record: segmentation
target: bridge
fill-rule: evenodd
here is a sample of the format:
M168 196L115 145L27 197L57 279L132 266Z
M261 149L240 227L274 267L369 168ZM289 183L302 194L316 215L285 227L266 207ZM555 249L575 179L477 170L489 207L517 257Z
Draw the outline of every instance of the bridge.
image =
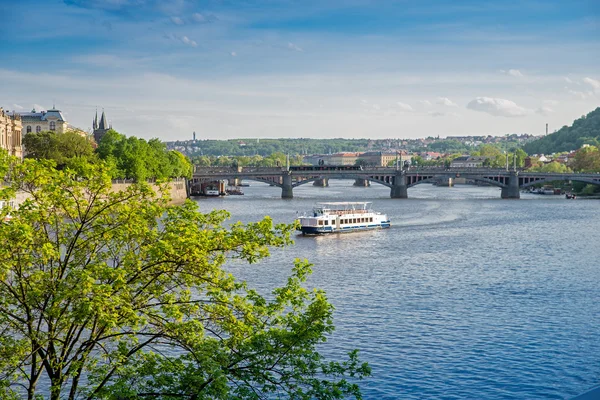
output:
M281 198L293 198L293 188L322 179L360 179L390 187L390 198L408 198L408 188L424 183L433 183L441 179L463 178L501 188L501 199L520 199L520 190L536 184L554 181L576 181L600 186L600 174L568 173L549 173L529 172L525 170L512 170L485 168L416 168L400 169L385 167L370 167L352 170L347 169L313 170L296 171L285 168L253 167L210 167L196 166L190 184L191 189L205 182L232 179L252 180L267 183L281 188L282 192Z

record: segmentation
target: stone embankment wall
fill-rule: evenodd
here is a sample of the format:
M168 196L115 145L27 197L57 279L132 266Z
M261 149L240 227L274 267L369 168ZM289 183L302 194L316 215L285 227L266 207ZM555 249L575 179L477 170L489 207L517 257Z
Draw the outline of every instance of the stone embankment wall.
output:
M186 181L185 179L178 179L170 182L169 185L171 192L171 204L176 205L184 203L188 196L187 194ZM112 191L120 191L124 190L133 183L130 181L114 181L112 185ZM29 197L29 194L22 192L17 192L16 197L13 201L13 206L17 207ZM155 191L157 189L157 185L152 185L152 187Z
M169 182L169 186L171 193L171 204L176 205L184 203L188 197L186 179L177 179ZM126 181L118 180L113 182L112 187L112 191L120 191L125 190L133 183L130 181ZM152 183L152 188L156 191L159 187L153 184Z

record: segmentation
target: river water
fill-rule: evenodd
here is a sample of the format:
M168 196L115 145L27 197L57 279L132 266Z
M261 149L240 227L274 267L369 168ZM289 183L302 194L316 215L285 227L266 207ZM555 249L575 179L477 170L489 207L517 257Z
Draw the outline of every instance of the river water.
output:
M334 357L358 347L362 360L370 363L373 376L360 383L365 399L568 399L600 383L600 200L567 200L562 196L522 195L522 200L501 200L499 188L466 186L450 188L421 185L409 189L407 200L389 199L389 188L377 185L367 188L352 187L352 181L332 181L327 189L305 185L294 189L294 200L282 200L280 188L254 183L244 189L245 195L222 198L202 198L197 200L202 211L224 208L232 213L232 221L255 222L267 214L277 222L293 222L297 212L310 211L316 201L372 201L375 210L387 213L392 222L392 229L318 237L296 237L294 246L273 251L272 257L255 265L228 265L230 271L264 293L285 282L295 258L306 258L315 265L308 285L323 288L336 308L335 319L336 330L322 350Z

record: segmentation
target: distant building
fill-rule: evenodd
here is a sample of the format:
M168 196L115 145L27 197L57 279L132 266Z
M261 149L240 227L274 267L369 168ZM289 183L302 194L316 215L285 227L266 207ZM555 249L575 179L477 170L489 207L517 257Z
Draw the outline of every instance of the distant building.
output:
M98 116L97 111L92 125L93 131L93 136L96 143L99 144L102 138L108 130L112 129L112 125L109 125L106 118L104 110L102 112L100 121L98 123Z
M5 112L0 106L0 147L8 151L9 154L23 159L22 144L22 117L17 113L11 113Z
M425 161L436 160L442 157L442 154L438 152L423 152L418 155Z
M63 133L68 130L68 124L64 116L61 111L53 107L52 109L46 111L42 110L38 112L34 109L30 112L20 112L12 111L11 115L19 114L22 122L22 127L25 134L34 132L38 133L42 131L52 131L58 133Z
M451 161L450 168L477 168L482 167L485 162L489 157L471 156L462 156Z

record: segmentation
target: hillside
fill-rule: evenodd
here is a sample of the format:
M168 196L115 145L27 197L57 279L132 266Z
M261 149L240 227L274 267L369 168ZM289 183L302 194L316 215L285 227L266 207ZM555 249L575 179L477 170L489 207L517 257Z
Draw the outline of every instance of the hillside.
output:
M579 148L584 144L600 145L600 106L588 114L574 121L572 126L564 126L559 130L549 135L535 141L526 144L522 148L529 154L547 154L575 150Z

